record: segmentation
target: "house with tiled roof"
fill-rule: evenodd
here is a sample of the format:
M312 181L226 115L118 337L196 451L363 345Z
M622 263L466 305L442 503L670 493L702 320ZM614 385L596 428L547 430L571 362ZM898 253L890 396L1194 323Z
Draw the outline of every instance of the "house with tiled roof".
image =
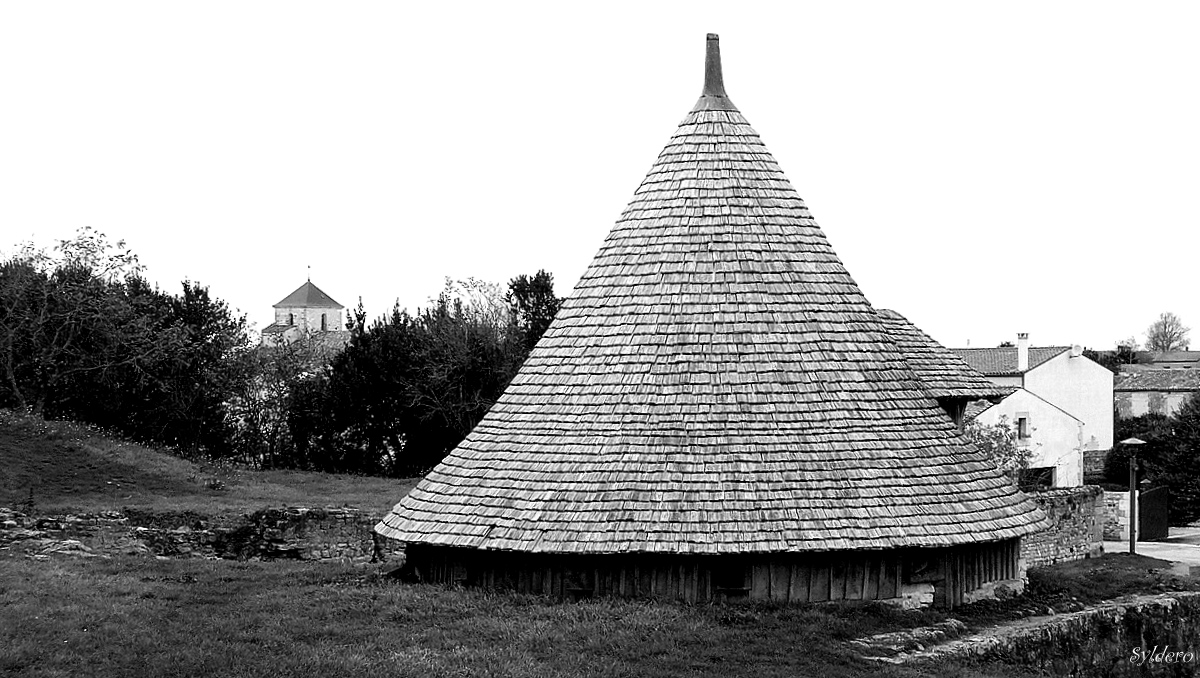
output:
M973 368L986 376L996 384L1017 387L1023 386L1025 374L1054 358L1070 351L1071 346L1029 347L1021 348L1019 337L1017 346L1005 346L994 348L957 348L952 350Z
M1030 347L1027 333L1020 333L1016 346L989 348L957 348L952 351L995 384L1015 388L1015 392L987 408L978 408L977 417L981 423L990 424L1006 421L1017 429L1018 443L1032 451L1031 468L1049 478L1051 485L1060 487L1081 485L1083 481L1083 456L1086 451L1111 449L1113 442L1113 376L1111 371L1086 357L1079 346Z
M1138 365L1123 365L1115 380L1114 391L1117 415L1123 419L1153 413L1170 416L1179 410L1187 400L1200 391L1200 368L1184 367L1167 368Z
M327 347L340 349L349 340L349 334L343 327L343 306L308 280L293 292L274 305L275 321L261 331L262 342L266 347L289 343L305 336L314 337Z

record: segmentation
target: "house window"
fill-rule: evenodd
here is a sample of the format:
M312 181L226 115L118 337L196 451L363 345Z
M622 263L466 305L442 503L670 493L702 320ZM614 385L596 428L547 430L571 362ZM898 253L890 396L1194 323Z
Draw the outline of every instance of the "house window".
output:
M326 326L326 314L322 312L321 319L321 331L326 331L327 327Z
M288 325L291 326L295 324L294 319L294 314L290 313L289 312L288 319Z
M1028 415L1024 414L1021 414L1016 417L1017 438L1021 440L1028 440L1031 436L1031 432Z
M1020 489L1027 491L1033 491L1050 489L1056 486L1056 467L1031 467L1020 471L1018 482Z

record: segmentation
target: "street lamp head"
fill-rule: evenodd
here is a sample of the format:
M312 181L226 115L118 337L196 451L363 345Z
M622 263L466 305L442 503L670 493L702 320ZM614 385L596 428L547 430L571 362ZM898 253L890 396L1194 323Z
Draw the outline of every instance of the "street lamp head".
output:
M1121 441L1119 444L1126 445L1142 445L1147 443L1144 441L1135 437L1131 437Z

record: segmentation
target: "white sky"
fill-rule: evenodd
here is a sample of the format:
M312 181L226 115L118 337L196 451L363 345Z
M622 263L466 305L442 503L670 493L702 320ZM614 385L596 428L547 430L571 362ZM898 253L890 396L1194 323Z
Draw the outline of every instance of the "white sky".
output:
M947 346L991 346L1027 330L1034 345L1078 343L1102 349L1143 330L1163 310L1175 311L1200 334L1200 296L1194 293L1199 225L1194 204L1200 181L1200 3L1007 2L631 3L579 3L209 2L8 2L0 4L0 252L28 239L47 246L87 225L130 244L159 286L176 293L184 277L207 285L260 328L271 321L271 306L303 282L310 264L313 282L349 308L361 297L372 318L398 302L412 309L437 293L446 277L498 281L546 267L562 295L570 290L701 88L705 32L720 33L727 91L767 144L873 305L899 311Z

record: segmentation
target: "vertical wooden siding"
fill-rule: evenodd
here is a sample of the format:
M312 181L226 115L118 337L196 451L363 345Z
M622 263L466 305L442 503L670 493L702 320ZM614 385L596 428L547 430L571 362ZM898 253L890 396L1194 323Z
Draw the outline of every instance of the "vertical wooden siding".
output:
M1017 578L1018 574L1019 540L1013 539L947 549L946 555L939 560L939 571L942 578L942 585L935 588L935 604L947 607L955 607L962 604L964 593L980 588L987 583Z
M935 604L952 607L962 603L963 594L990 582L1017 577L1018 543L1017 539L951 548L757 555L753 556L685 556L647 555L575 556L478 551L410 544L407 557L424 581L511 590L563 598L606 596L668 599L695 602L755 600L794 603L840 600L882 600L900 597L905 583L930 582L935 586ZM914 564L936 564L920 568Z
M409 544L407 558L424 581L512 590L561 598L612 596L635 598L656 598L695 602L750 600L796 603L838 600L883 600L900 597L905 583L930 582L935 586L935 604L951 607L962 604L963 594L991 582L1017 577L1018 539L951 548L729 556L615 555L603 556L572 556L479 551ZM933 562L936 566L916 569L911 564Z

